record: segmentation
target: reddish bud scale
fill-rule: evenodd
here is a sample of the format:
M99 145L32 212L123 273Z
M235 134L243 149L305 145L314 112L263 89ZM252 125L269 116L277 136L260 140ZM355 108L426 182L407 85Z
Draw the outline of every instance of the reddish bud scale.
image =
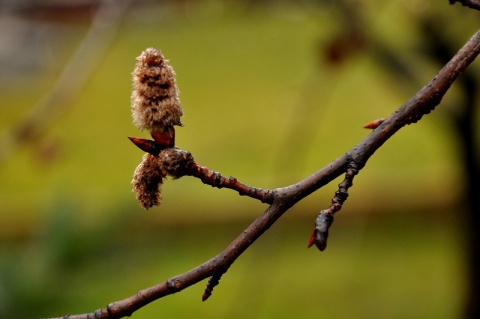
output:
M364 126L364 128L370 129L374 129L381 125L385 120L384 118L380 118L382 119L378 119L369 123Z
M169 148L174 147L175 143L175 131L172 126L172 129L168 130L165 132L151 132L151 135L154 140L160 145L164 148Z
M128 137L137 147L146 152L152 155L156 156L161 152L162 148L157 142L146 139L137 138L133 137Z
M310 237L308 245L308 249L309 248L314 245L315 241L315 231L313 231L311 236Z

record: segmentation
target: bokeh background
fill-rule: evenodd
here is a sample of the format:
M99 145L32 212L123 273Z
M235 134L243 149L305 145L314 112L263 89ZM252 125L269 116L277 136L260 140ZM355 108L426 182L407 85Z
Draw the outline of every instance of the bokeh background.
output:
M147 47L159 47L176 71L184 114L182 127L177 129L177 146L191 152L198 163L256 187L275 188L299 181L339 156L370 133L361 127L372 120L390 115L438 71L446 57L451 56L476 30L479 20L475 12L446 1L405 0L399 1L312 1L153 1L1 1L0 12L0 318L37 318L89 312L193 268L223 250L267 206L228 190L213 189L190 177L164 182L162 205L145 212L136 201L129 183L143 153L128 141L127 136L149 137L133 125L130 114L131 73L137 56ZM200 302L206 281L153 303L134 313L131 318L457 318L464 316L471 278L468 238L468 176L465 172L464 149L456 122L470 100L460 84L455 84L435 112L396 134L372 158L356 178L343 209L336 215L326 252L306 248L317 212L328 206L339 182L330 184L295 206L233 264L207 303ZM479 66L472 65L472 74L478 74Z

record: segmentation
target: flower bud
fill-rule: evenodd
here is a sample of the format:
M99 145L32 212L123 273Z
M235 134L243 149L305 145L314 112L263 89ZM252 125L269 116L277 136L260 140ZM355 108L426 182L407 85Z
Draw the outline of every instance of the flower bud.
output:
M171 132L173 125L182 125L180 118L183 114L180 102L178 96L178 89L176 83L174 71L162 54L160 50L153 48L148 48L137 57L136 67L132 74L133 78L133 88L131 98L132 117L135 125L141 130L146 129L152 133L159 132Z
M385 120L384 118L380 118L380 119L375 120L365 125L364 124L364 128L370 129L374 129L381 125Z
M322 210L318 215L315 224L315 229L312 234L308 245L309 249L314 243L321 252L326 249L329 232L328 234L329 229L332 224L334 219L332 214L327 210Z

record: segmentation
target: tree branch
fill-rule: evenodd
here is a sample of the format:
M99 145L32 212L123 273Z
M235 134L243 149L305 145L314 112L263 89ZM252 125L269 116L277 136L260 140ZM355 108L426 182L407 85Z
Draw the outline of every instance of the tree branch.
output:
M154 156L157 160L159 170L163 171L163 175L168 175L176 179L187 175L198 178L205 184L218 188L228 188L236 191L242 196L247 196L259 200L263 203L271 204L273 200L273 194L272 190L253 187L242 183L232 176L226 177L219 173L200 165L194 161L190 152L182 150L176 147L162 148L162 145L155 141L132 137L128 138L140 149Z
M449 0L450 4L452 5L458 2L462 4L462 6L465 6L476 10L480 10L480 1L476 0Z
M155 300L180 291L209 277L214 276L212 283L208 285L206 294L210 293L220 278L242 253L286 212L290 208L298 202L313 192L319 189L347 171L353 161L356 166L355 170L359 171L363 168L370 157L392 136L404 126L419 121L424 115L428 114L439 104L453 82L461 74L480 52L480 29L440 71L437 75L416 94L374 130L371 134L361 141L345 154L298 183L286 187L273 189L273 203L221 253L209 260L185 273L169 279L157 285L145 289L126 299L112 303L107 306L92 313L68 316L62 318L77 319L92 319L121 318L130 315L137 310ZM343 185L345 189L351 185Z

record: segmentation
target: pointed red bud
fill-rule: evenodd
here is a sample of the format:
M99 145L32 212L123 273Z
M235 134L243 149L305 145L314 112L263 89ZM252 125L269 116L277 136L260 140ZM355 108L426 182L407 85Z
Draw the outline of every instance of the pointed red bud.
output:
M152 155L157 156L160 152L162 149L160 145L157 142L146 139L137 138L133 137L128 137L137 147L146 152L151 154Z
M374 129L381 125L385 120L384 118L379 118L381 119L378 119L365 125L364 128L370 129Z
M329 229L332 224L334 219L332 213L327 210L322 210L318 215L315 224L315 229L310 237L309 246L307 247L311 247L314 243L320 251L324 251L326 249L328 236L329 236Z
M308 247L309 248L314 245L315 239L315 231L313 231L311 236L309 240Z

